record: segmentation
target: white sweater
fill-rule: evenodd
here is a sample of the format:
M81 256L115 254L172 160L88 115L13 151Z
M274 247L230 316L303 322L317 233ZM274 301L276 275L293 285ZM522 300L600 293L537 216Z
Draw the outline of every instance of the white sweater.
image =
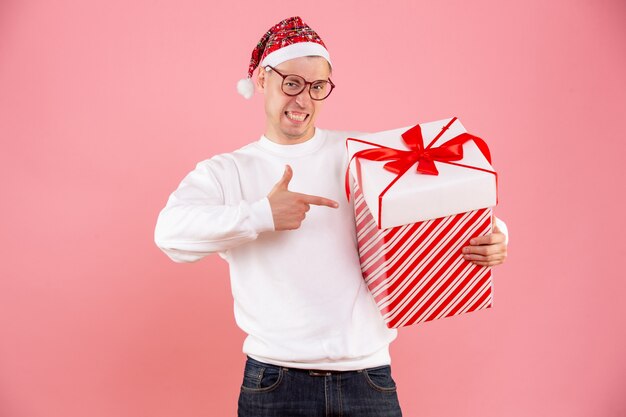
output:
M184 178L159 215L155 232L155 242L173 261L194 262L211 253L217 252L229 262L236 323L247 335L242 352L260 361L290 367L341 370L361 369L390 363L389 345L398 332L387 328L361 276L352 205L346 199L343 180L347 164L345 138L358 133L329 131L316 128L314 136L302 144L280 145L264 137L231 153L218 155L201 162ZM337 209L312 205L299 230L275 231L267 194L281 178L287 163L294 169L288 190L330 198L340 203Z

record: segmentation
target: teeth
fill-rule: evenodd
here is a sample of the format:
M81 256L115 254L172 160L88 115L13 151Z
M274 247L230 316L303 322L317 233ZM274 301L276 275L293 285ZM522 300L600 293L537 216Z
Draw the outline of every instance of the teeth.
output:
M305 114L295 114L291 112L286 112L287 117L293 120L298 121L304 121L307 115Z

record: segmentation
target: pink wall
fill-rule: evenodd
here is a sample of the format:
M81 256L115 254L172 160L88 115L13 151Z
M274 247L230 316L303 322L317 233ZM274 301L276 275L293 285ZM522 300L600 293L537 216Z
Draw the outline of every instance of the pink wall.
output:
M6 417L234 416L244 357L240 350L243 336L234 323L226 264L217 255L187 266L173 263L152 244L155 219L170 193L197 161L257 139L263 128L262 102L258 96L248 103L235 93L235 81L244 75L252 47L270 24L297 13L322 35L334 58L336 90L321 116L319 126L338 129L383 130L455 115L490 143L500 178L499 216L507 221L511 235L509 260L496 270L495 307L489 311L404 329L392 347L394 373L406 416L524 416L626 416L626 312L624 275L618 265L625 248L618 235L625 230L623 164L626 106L626 4L622 1L402 1L390 7L381 1L321 1L293 8L274 0L233 7L231 2L169 1L4 1L0 2L0 176L2 182L0 290L0 415Z

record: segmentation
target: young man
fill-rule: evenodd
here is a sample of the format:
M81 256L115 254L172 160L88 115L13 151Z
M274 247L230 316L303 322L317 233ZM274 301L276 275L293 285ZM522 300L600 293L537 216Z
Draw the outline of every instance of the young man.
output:
M248 355L239 400L239 416L401 416L390 367L389 344L396 338L397 330L387 328L361 275L352 205L346 201L343 180L346 168L345 139L358 133L323 130L315 126L316 118L332 89L330 56L320 37L297 16L279 22L265 34L253 52L247 80L239 81L238 90L249 97L252 72L260 64L255 88L264 95L266 121L265 132L258 140L231 153L217 155L201 162L184 178L159 215L155 232L155 242L172 259L179 262L194 262L211 253L218 253L229 262L236 322L247 334L242 351ZM482 265L497 265L506 257L505 235L496 230L493 234L479 238L467 250L466 258Z

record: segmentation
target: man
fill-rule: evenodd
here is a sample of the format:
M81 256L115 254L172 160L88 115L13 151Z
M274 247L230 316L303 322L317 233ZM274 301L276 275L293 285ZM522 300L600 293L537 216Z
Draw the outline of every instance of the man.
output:
M229 263L237 324L248 334L242 349L248 355L239 400L239 416L401 416L395 384L391 376L389 346L397 334L397 330L387 328L361 275L352 206L345 199L343 179L346 168L345 139L357 133L322 130L315 126L316 118L332 89L330 56L320 37L297 16L279 22L265 34L253 52L247 80L239 81L238 90L249 98L252 73L260 63L256 88L264 96L266 120L265 132L259 140L230 153L218 155L201 162L183 180L159 215L155 232L156 244L176 262L193 262L211 253L218 253ZM466 258L481 265L497 265L506 257L505 235L496 230L493 234L478 238L467 249Z

